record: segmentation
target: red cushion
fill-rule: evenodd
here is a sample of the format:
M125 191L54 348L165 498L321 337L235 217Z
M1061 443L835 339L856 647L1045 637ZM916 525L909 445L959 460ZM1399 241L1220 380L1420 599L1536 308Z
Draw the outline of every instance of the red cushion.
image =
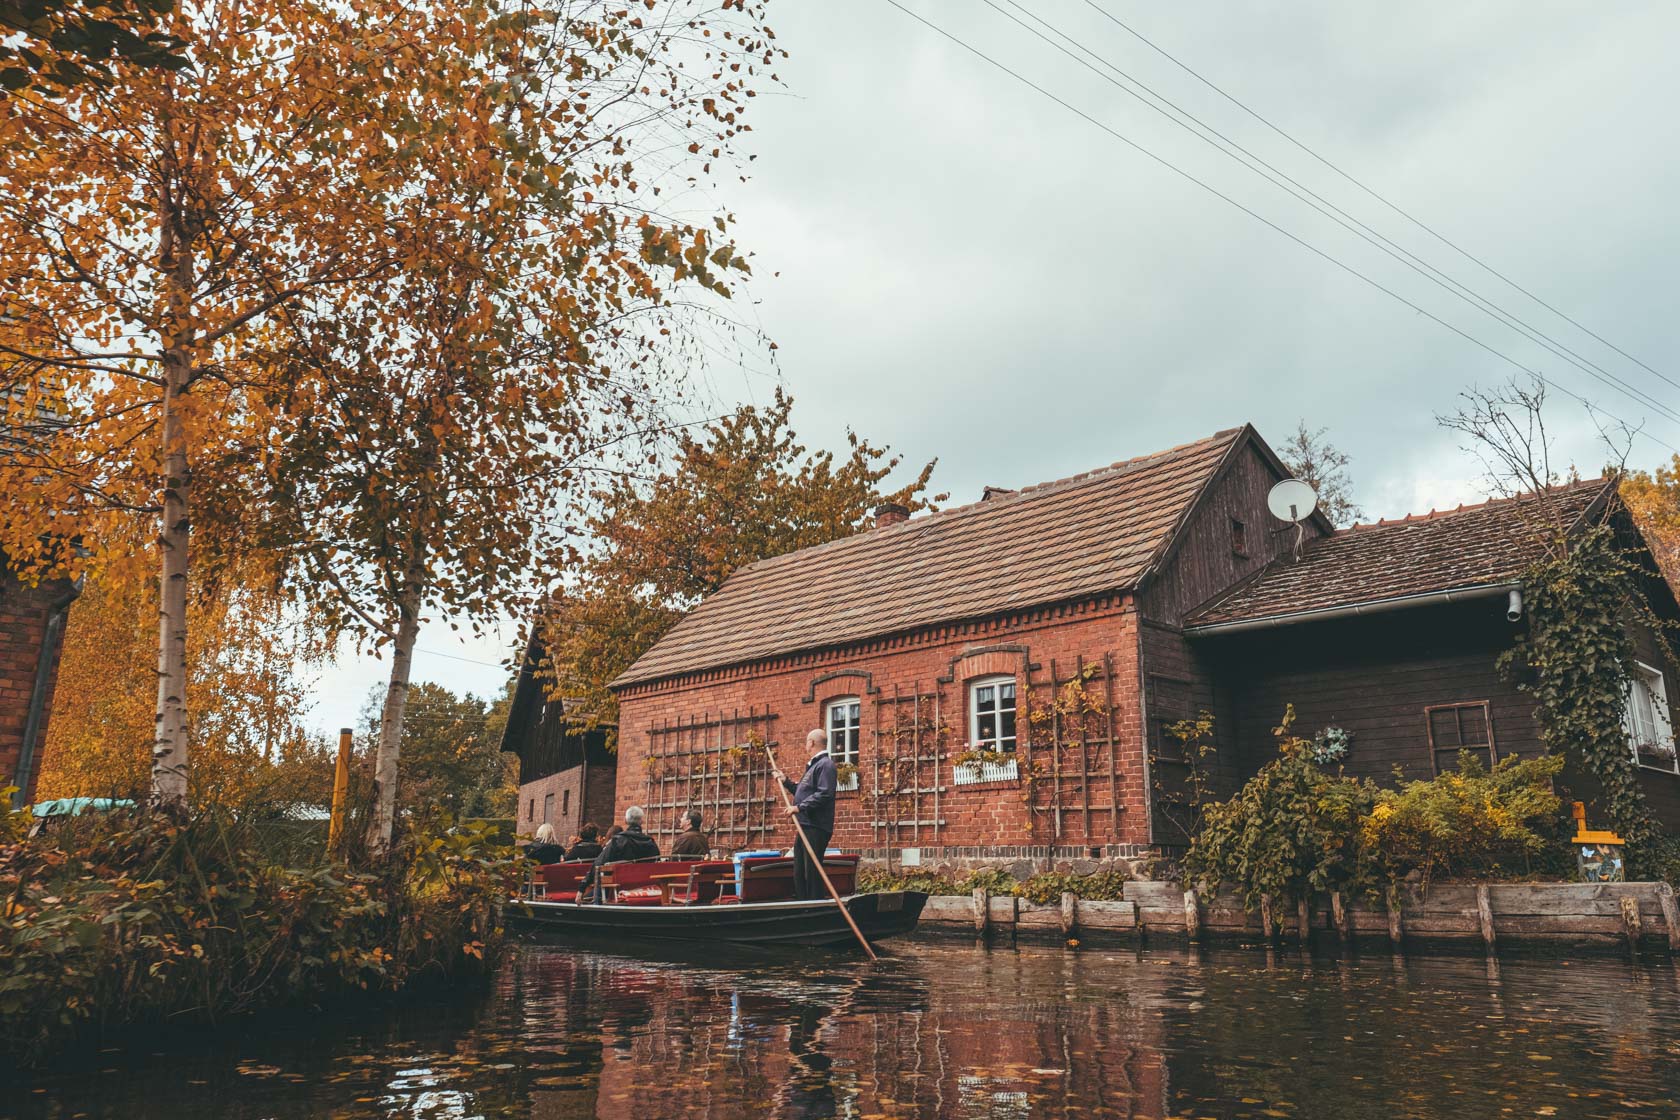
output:
M573 891L563 891L561 892L551 892L546 895L547 900L552 901L571 902L576 901L579 892Z

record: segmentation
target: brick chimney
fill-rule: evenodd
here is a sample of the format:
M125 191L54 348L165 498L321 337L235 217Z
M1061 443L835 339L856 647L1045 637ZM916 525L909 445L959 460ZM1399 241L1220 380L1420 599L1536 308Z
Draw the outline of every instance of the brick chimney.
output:
M886 503L876 507L874 511L875 527L879 529L902 523L908 519L910 515L907 507L897 503Z

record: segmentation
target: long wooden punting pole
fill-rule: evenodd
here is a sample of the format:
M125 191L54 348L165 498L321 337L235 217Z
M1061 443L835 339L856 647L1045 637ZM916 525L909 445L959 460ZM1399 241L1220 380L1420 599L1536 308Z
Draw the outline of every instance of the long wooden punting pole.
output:
M800 839L827 889L860 944L871 960L879 959L857 925L826 872L823 854L815 851L796 815L790 815ZM794 807L785 787L771 776L785 806L790 810ZM771 747L766 744L765 749L773 770L780 770Z

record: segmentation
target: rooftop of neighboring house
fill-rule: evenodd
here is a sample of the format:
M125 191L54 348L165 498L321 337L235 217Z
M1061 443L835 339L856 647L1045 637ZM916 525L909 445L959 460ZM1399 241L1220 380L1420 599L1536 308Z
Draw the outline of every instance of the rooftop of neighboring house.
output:
M1304 620L1316 614L1362 605L1399 605L1410 599L1456 591L1486 590L1510 585L1530 563L1541 557L1546 532L1576 527L1603 510L1615 491L1615 479L1602 477L1557 486L1543 491L1350 527L1304 543L1299 559L1286 556L1190 616L1184 625L1191 632L1273 620Z
M760 561L738 571L613 683L617 687L813 649L836 647L945 622L984 617L1136 587L1166 551L1188 511L1234 449L1250 438L1264 446L1249 426L1221 431L1201 440L1058 480L1016 490L988 487L981 501L865 531L821 545Z

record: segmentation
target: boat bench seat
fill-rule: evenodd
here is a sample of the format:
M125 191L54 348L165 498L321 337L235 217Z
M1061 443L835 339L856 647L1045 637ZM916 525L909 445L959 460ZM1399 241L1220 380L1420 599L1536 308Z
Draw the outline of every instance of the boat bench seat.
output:
M621 905L657 906L662 904L663 892L650 878L656 874L669 874L672 869L671 864L660 861L636 861L608 864L603 867L601 879L604 892L609 900Z
M709 861L690 862L688 883L675 886L671 893L671 902L682 905L702 905L717 901L720 893L726 885L732 890L734 885L734 863L728 860Z
M570 902L576 900L579 889L591 866L589 861L574 861L539 866L536 870L534 885L540 884L543 889L543 897L550 901Z
M725 893L716 900L721 904L747 902L781 901L793 898L793 858L786 856L749 857L741 862L739 890L730 890L735 884L726 884ZM826 872L837 891L843 896L854 893L859 855L825 855L823 863Z

